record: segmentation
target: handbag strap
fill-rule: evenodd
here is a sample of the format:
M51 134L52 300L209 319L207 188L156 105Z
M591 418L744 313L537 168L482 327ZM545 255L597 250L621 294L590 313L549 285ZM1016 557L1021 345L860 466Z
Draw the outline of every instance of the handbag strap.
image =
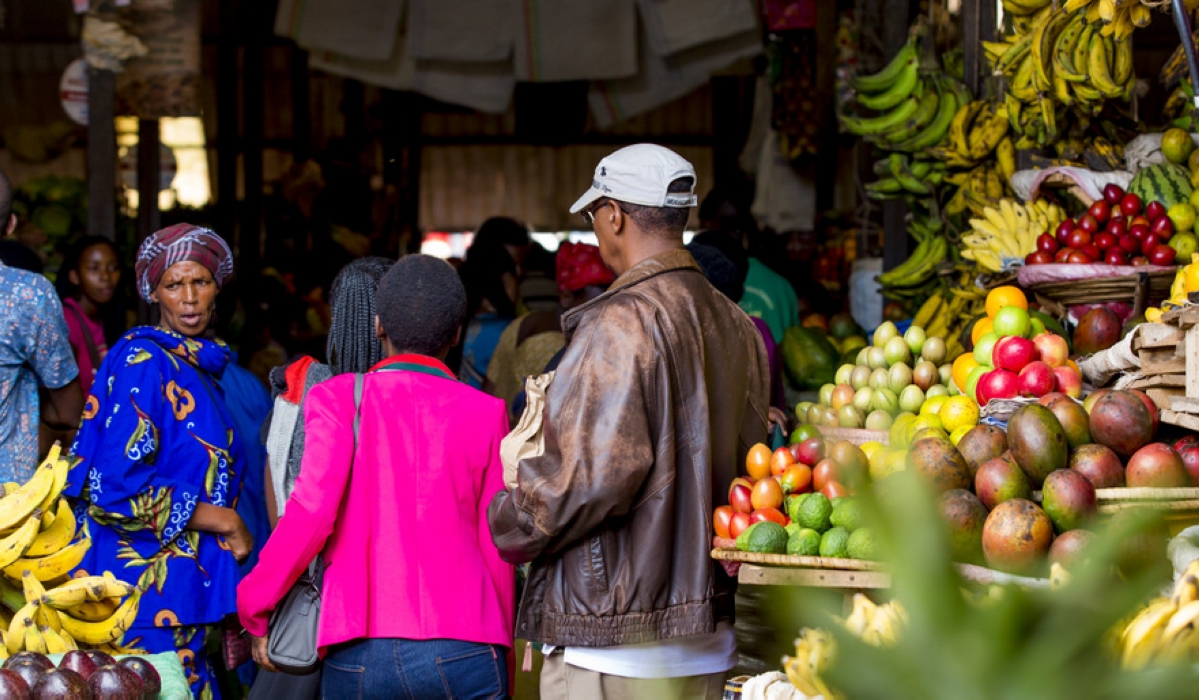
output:
M359 433L360 422L361 404L364 392L365 375L361 373L355 373L354 396L354 400L355 410L353 420L353 450L351 454L351 466L350 473L352 476L353 468L354 454L357 448ZM323 553L314 558L308 569L311 579L315 580L317 573L323 566Z
M98 349L95 344L91 331L83 314L74 304L69 305L64 305L64 308L69 309L74 313L80 326L86 348L88 352L94 370L98 370L101 360Z

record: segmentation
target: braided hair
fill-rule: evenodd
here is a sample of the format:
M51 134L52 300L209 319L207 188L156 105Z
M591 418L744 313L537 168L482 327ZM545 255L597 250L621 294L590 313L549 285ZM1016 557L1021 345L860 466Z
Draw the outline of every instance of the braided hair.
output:
M364 373L384 358L383 348L375 333L376 303L376 292L380 280L393 265L393 261L380 257L366 257L346 265L333 281L330 292L331 312L332 317L327 343L327 356L334 375L350 372Z

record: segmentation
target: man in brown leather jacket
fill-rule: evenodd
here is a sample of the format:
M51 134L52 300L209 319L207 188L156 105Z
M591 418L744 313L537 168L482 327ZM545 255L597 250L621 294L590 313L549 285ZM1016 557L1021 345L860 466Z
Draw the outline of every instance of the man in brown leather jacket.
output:
M690 206L694 206L695 173L690 163L666 148L642 143L618 151L599 162L591 189L574 205L594 227L603 259L618 276L607 293L568 312L562 319L568 348L546 397L543 455L523 460L488 510L493 539L507 562L532 562L517 621L516 637L543 642L547 654L541 678L542 698L721 698L725 675L737 662L732 622L734 583L710 557L713 508L721 503L750 446L766 439L769 402L768 365L762 340L747 315L708 283L681 241Z

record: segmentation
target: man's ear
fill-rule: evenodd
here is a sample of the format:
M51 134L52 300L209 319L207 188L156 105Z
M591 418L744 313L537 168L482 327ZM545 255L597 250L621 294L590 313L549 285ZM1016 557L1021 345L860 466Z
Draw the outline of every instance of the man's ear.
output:
M3 236L0 236L0 238L12 235L17 226L18 220L16 214L10 213L8 221L7 221Z
M463 330L462 326L459 326L456 331L452 342L451 343L450 347L454 347L460 344L462 338Z
M375 315L375 334L377 338L381 341L387 340L387 336L381 325L378 315Z

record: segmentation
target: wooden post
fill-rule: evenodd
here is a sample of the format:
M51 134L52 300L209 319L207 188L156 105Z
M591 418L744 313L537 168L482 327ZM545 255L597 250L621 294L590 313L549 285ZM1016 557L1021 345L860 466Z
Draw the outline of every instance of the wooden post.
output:
M102 236L115 241L116 203L116 144L114 124L115 75L109 71L88 67L88 135L87 158L88 188L88 235Z
M981 97L990 69L982 49L982 41L994 41L997 33L997 16L995 3L990 0L966 0L961 6L962 28L962 40L965 82L976 97Z
M883 253L884 271L895 268L907 259L910 253L909 238L906 230L905 219L907 212L906 204L901 200L889 200L883 204L884 249ZM885 12L883 34L886 60L890 60L903 46L907 40L911 7L911 0L886 0L884 4Z
M137 170L138 207L137 226L137 240L139 248L144 240L160 228L159 192L160 188L160 125L157 119L141 119L139 123ZM153 310L145 300L139 298L139 323L145 325L154 323Z
M261 253L264 172L263 165L265 97L263 38L256 32L262 22L253 22L255 30L247 33L243 57L243 83L244 151L243 155L244 171L244 197L240 220L238 241L239 271L244 275L257 274Z

